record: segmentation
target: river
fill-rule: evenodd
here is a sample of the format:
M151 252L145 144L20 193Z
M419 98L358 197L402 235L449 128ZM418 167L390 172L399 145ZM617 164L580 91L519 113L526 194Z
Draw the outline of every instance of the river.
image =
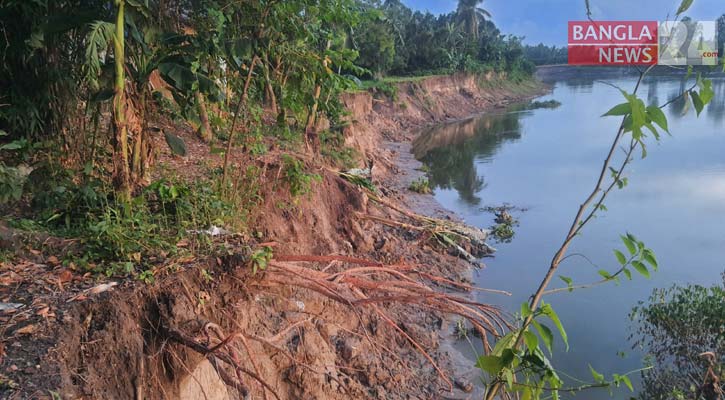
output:
M609 84L632 90L636 77L611 75L601 78L593 74L579 73L552 80L554 91L538 100L554 99L561 103L560 108L518 111L516 107L425 130L414 144L415 157L426 165L436 200L469 223L484 228L494 225L493 215L484 208L508 204L516 207L511 213L520 221L510 243L498 243L496 257L484 259L486 267L475 274L478 286L511 291L512 297L483 294L479 299L514 313L538 286L563 239L580 202L589 194L620 121L616 118L600 116L614 105L624 101L620 92ZM588 364L609 377L642 367L642 354L627 340L632 328L627 314L638 301L646 300L654 288L690 283L709 285L721 282L720 274L725 270L725 79L714 78L715 98L698 119L692 109L684 115L684 102L678 101L665 108L672 136L665 135L659 143L650 138L647 159L635 158L628 173L629 184L624 190L615 190L606 202L607 211L600 214L573 243L569 253L583 253L589 260L575 256L563 262L559 273L572 278L576 284L599 280L598 269L617 270L613 249L624 249L618 235L630 231L655 251L660 267L649 280L636 273L632 281L625 280L619 285L612 283L584 290L551 295L544 299L556 309L568 332L570 348L567 353L557 334L553 362L557 368L574 377L591 381ZM639 93L648 104L661 104L678 95L685 83L673 76L648 77ZM611 399L609 393L601 390L582 393L576 398ZM566 286L558 278L552 287ZM624 398L624 393L615 394L614 398Z

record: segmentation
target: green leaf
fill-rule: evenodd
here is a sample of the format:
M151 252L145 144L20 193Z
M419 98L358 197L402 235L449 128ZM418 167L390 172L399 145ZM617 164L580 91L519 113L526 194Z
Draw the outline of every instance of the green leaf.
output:
M10 142L0 146L0 150L14 150L21 149L23 146L23 141L19 140L15 140L15 141Z
M707 105L713 98L715 94L712 88L712 81L709 79L698 79L698 85L700 88L699 96L704 105Z
M702 100L697 92L691 89L690 93L691 99L692 97L692 102L696 110L697 115L698 117L704 108L704 104Z
M598 271L598 274L604 278L604 279L608 280L612 278L612 275L607 271L603 269L602 269Z
M663 111L659 107L652 105L647 108L647 114L651 120L659 126L664 130L669 133L668 126L668 122L666 117Z
M502 363L504 368L506 368L510 367L513 362L515 358L515 354L512 348L507 348L502 351L501 361Z
M649 122L645 124L645 127L651 131L649 132L652 132L655 138L655 139L659 140L660 138L660 134L652 123Z
M558 330L566 346L567 352L569 348L568 342L568 338L565 330L558 316L551 306L550 304L542 303L541 309L543 314L550 318L554 323Z
M572 288L573 282L573 280L569 277L560 275L559 278L566 283L568 287L570 292L573 291L573 286Z
M646 122L646 111L644 102L640 99L639 99L634 95L625 94L625 97L628 99L631 106L632 128L633 133L637 136L635 139L641 138L641 128Z
M164 134L166 142L173 153L180 156L185 156L187 153L185 143L180 137L170 133L164 131Z
M532 314L532 311L528 302L524 302L521 306L521 315L524 319Z
M615 249L614 252L616 257L618 261L622 266L626 265L627 261L627 259L624 254L620 251Z
M538 347L538 337L534 334L528 330L523 332L525 344L531 353L534 353Z
M631 381L628 376L620 376L620 381L624 383L631 392L634 392L633 386Z
M508 333L497 341L493 349L491 354L499 356L503 355L504 351L513 347L515 341L518 335L518 330Z
M630 280L632 279L631 271L629 269L625 268L622 270L625 276Z
M635 243L627 236L625 236L621 235L620 238L627 248L629 252L632 256L636 254L637 250Z
M645 249L644 251L643 249L643 257L646 262L655 270L659 269L658 268L658 263L653 252L649 249Z
M636 261L632 261L632 265L639 273L647 278L650 278L650 274L647 268L642 262L635 260Z
M115 38L115 24L108 22L99 20L89 24L89 29L85 39L86 46L85 53L86 63L85 61L86 78L93 88L98 87L98 76L100 75L102 67L102 59L101 55L107 52L109 46Z
M498 375L503 368L503 363L501 357L488 355L490 356L482 356L478 358L476 365L478 368L483 370L492 375Z
M536 321L532 321L532 323L536 329L543 341L550 354L553 354L552 347L553 349L553 335L550 329L545 325L541 324Z
M677 11L676 15L678 15L678 16L685 12L690 8L693 3L693 0L682 0L682 1Z
M589 364L589 368L592 376L597 383L601 383L604 382L604 375L598 372L590 365Z
M630 103L629 102L625 102L617 105L604 114L603 113L602 117L607 116L623 116L631 113L632 112L632 108Z
M0 137L7 136L8 136L8 133L6 131L2 130L0 130Z

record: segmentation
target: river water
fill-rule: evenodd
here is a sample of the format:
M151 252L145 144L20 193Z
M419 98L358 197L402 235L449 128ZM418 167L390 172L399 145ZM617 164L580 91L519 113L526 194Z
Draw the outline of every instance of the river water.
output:
M562 103L559 108L516 111L516 107L428 129L414 142L414 155L426 165L436 200L471 224L485 228L494 225L493 216L485 207L508 204L516 207L511 213L520 221L510 243L498 243L496 257L483 260L488 267L475 274L478 286L511 291L513 296L481 295L478 300L499 305L504 309L514 313L538 286L556 249L560 246L577 208L591 190L620 120L599 117L611 107L624 101L619 91L608 84L633 90L635 77L617 76L600 79L591 75L576 75L553 80L554 92L538 100L554 99ZM654 250L661 268L648 279L636 274L631 281L547 296L566 327L570 348L567 353L557 334L553 359L555 366L569 375L591 381L588 364L609 376L642 367L642 356L627 340L632 328L627 314L638 301L647 299L653 289L688 283L711 285L721 282L720 274L725 270L725 79L714 79L715 98L698 119L680 100L665 108L673 136L664 136L659 143L649 140L649 157L634 160L628 173L629 187L614 191L606 203L608 211L600 214L574 242L569 252L584 254L589 260L574 256L563 263L559 272L582 284L599 280L598 269L617 270L613 249L624 249L618 235L630 231ZM663 76L648 78L638 93L649 104L661 104L678 95L684 86L682 80ZM605 391L589 391L576 398L612 399ZM555 278L553 288L566 285ZM614 398L625 398L625 393L615 393Z

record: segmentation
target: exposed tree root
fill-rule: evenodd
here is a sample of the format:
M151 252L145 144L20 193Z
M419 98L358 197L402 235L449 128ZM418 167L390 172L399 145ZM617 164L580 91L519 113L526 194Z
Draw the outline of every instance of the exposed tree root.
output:
M429 363L450 392L455 384L429 352L428 346L421 343L419 338L398 322L379 305L387 303L405 304L431 311L459 316L468 320L481 335L485 351L490 351L489 339L501 335L510 328L495 307L436 290L431 285L442 283L464 291L483 290L428 273L420 272L417 267L410 265L386 265L374 261L342 256L279 255L270 261L262 278L248 283L256 286L269 287L294 287L307 289L349 307L360 322L357 328L348 332L370 343L377 363L383 361L383 354L389 354L412 374L416 372L394 352L384 345L374 329L365 320L364 315L375 316L389 326ZM290 364L315 374L324 376L337 383L340 389L350 394L348 387L330 372L330 368L339 369L338 364L319 368L301 360L286 348L290 334L324 322L317 315L291 322L275 334L265 337L247 333L239 324L233 333L226 335L217 324L205 323L201 332L190 334L171 326L164 326L169 338L203 355L210 361L226 384L244 396L250 394L250 386L245 385L245 376L251 378L259 384L264 398L270 392L276 399L280 398L274 387L266 382L249 342L254 341L289 360ZM299 263L334 263L339 267L332 271L321 271ZM246 353L246 359L242 360L240 349ZM365 307L373 314L361 312ZM244 366L245 361L251 364L250 369ZM344 368L336 372L345 375Z
M325 262L336 257L285 257L276 257L267 267L265 278L257 283L262 286L289 285L308 289L353 308L370 306L377 315L406 339L428 361L452 390L452 382L419 342L414 339L380 308L377 304L394 302L408 304L431 310L460 316L467 319L480 333L486 350L490 350L487 335L497 337L509 327L495 307L437 291L413 277L425 277L433 281L449 281L442 278L416 272L412 267L406 265L372 266L352 268L341 272L333 273L320 271L287 262L282 262L278 259L301 259ZM356 259L352 261L359 265L370 265L376 263Z
M211 348L204 345L191 336L176 328L167 325L164 327L168 336L175 341L207 357L215 368L224 382L229 386L238 390L243 398L249 394L249 389L242 383L241 376L243 374L250 376L273 394L276 399L280 400L279 396L273 388L256 373L242 366L231 348L228 352L222 352L218 349L222 346L217 345ZM236 379L230 376L218 365L217 361L221 361L227 365L233 368L237 375ZM233 337L230 337L220 343L223 346L229 343Z

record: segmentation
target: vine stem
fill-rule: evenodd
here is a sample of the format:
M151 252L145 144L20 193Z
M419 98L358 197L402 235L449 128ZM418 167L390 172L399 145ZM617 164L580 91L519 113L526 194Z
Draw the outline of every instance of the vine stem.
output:
M573 240L585 225L589 222L596 211L595 209L585 217L585 212L601 192L599 199L596 204L600 205L614 186L613 184L603 190L604 182L615 152L625 132L625 116L622 120L605 159L593 190L580 206L573 220L565 239L553 257L548 270L544 278L530 300L529 306L531 310L536 310L542 299L561 262L565 256ZM531 324L534 318L534 312L527 316L518 334L513 347L519 349L523 343L523 334ZM487 391L485 400L494 400L504 382L496 378ZM641 72L634 89L633 94L637 93L645 76L652 70L653 66L649 66L646 70ZM630 145L630 150L627 154L622 166L614 180L616 182L629 161L631 153L636 146Z

